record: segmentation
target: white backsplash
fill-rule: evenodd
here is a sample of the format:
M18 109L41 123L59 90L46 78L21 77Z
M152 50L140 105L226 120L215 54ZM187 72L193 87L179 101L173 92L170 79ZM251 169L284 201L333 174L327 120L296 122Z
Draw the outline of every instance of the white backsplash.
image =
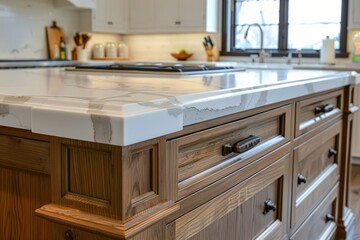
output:
M82 31L79 28L79 12L76 10L72 10L54 7L53 0L0 0L0 59L19 59L23 58L42 59L48 57L45 27L51 25L54 19L64 30L65 40L74 46L72 38L76 32ZM94 42L99 42L104 43L110 41L117 42L121 40L121 36L116 34L97 34L91 33L92 38L89 44L89 51Z
M219 50L220 44L220 34L197 33L181 34L171 34L155 34L133 35L123 35L123 39L129 47L130 51L130 57L133 59L156 60L175 60L169 53L184 49L194 54L189 60L193 60L206 61L206 55L202 44L204 36L210 35Z

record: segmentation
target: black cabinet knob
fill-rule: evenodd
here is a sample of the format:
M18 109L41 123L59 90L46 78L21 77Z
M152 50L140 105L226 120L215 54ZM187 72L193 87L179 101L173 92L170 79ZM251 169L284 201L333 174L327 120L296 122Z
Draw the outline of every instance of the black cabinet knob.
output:
M336 155L337 153L336 149L332 148L330 148L328 152L328 156L329 158Z
M306 179L303 175L299 173L297 179L298 186L299 185L303 183L305 184L306 183Z
M335 220L335 218L332 214L328 213L327 215L326 213L325 220L326 222L330 222L328 221L334 222Z
M67 230L65 233L65 240L73 240L74 239L74 235L72 230Z
M314 111L315 115L317 115L323 113L328 113L334 110L334 106L331 104L323 104L325 105L315 107Z
M274 211L275 213L276 209L276 205L270 200L272 199L268 199L264 202L265 206L263 213L265 215L269 213L270 211Z

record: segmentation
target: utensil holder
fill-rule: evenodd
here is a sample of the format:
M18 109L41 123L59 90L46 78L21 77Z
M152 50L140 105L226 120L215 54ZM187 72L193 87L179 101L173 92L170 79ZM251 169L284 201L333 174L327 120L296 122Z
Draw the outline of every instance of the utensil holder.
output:
M207 57L207 61L219 61L219 56L220 56L219 52L215 46L211 48L206 48L205 50Z

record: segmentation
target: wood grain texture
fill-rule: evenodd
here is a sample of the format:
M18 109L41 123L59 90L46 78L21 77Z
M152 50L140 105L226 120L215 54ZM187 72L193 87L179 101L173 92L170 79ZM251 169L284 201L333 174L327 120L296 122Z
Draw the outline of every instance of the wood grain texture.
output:
M168 142L168 149L175 152L169 153L169 157L173 157L170 161L177 161L178 167L175 173L178 176L179 188L176 199L181 199L207 185L223 177L237 169L253 161L257 158L269 152L290 140L290 106L286 106L281 108L260 114L255 117L251 117L215 128L190 135ZM240 154L233 153L227 156L222 156L222 148L224 144L233 144L250 136L251 134L260 137L261 141L256 147L244 153Z
M344 123L342 131L343 132L342 145L341 166L340 173L339 205L339 212L338 225L337 238L342 239L346 239L349 231L354 220L354 215L349 207L350 174L351 167L352 139L353 139L352 135L354 120L354 113L351 109L354 102L351 98L353 94L354 85L350 85L345 88L345 98L346 100L344 105L345 111L343 119Z
M159 204L155 207L143 212L132 219L132 223L130 224L126 222L89 213L75 209L53 204L47 204L36 210L36 214L58 224L71 226L74 228L93 233L103 235L107 237L121 239L129 239L141 233L146 229L163 220L167 216L178 210L179 206L170 202L164 202L166 203Z
M288 175L286 170L290 159L285 157L248 180L234 187L190 212L179 218L175 222L175 239L250 239L255 237L260 234L273 223L277 220L284 221L285 213L283 205L289 199L284 195L282 191ZM277 210L266 215L263 214L264 208L264 201L269 198L273 200L277 206ZM286 231L286 224L282 224L282 234L284 235Z
M28 171L33 171L39 173L46 174L50 174L50 147L48 142L44 141L30 139L22 137L7 135L0 135L0 164L4 166L25 169Z
M35 216L34 210L50 202L50 176L21 170L12 168L12 169L0 167L0 204L1 208L0 221L0 239L4 239L21 240L25 239L29 240L46 239L51 239L52 234L48 226L48 222Z
M340 165L341 147L340 148L341 140L341 135L342 121L338 121L338 122L327 128L327 131L322 131L317 135L303 143L294 150L294 186L293 186L296 190L296 197L299 197L312 183L324 171L333 164ZM297 179L298 174L300 174L306 178L306 183L298 184ZM329 157L329 150L334 148L338 153L334 156Z
M337 204L338 190L338 184L334 186L334 187L327 196L312 213L309 217L293 235L289 238L292 240L314 239L329 239L335 236L336 230L337 212L338 202ZM335 221L327 221L325 216L330 213L335 219Z
M295 137L305 133L318 126L324 122L329 120L342 114L343 109L344 95L343 90L339 90L332 92L300 101L296 103L295 133ZM330 104L334 106L334 110L328 113L322 114L318 114L316 115L314 111L315 107L320 107L326 104Z

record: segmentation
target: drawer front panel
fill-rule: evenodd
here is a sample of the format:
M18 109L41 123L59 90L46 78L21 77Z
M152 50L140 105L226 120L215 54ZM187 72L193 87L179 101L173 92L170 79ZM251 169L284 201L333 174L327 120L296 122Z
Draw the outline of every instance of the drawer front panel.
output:
M343 110L343 90L339 90L317 97L315 97L301 101L296 104L296 117L295 119L296 123L295 132L295 136L298 136L309 131L314 128L325 122L338 116L342 114Z
M305 219L328 193L339 178L340 147L341 141L341 132L342 122L340 121L327 129L326 131L319 134L312 138L295 149L294 154L294 169L293 184L295 200L295 208L293 216L292 227L295 228Z
M50 174L50 144L47 142L17 137L14 136L0 135L0 158L1 164L6 166L13 167L45 174Z
M288 196L282 190L287 189L288 169L290 159L289 154L267 168L261 171L253 177L239 184L190 212L179 218L175 222L175 229L174 233L175 239L204 239L208 240L229 239L227 240L260 238L279 239L285 236L286 229L286 218L285 214L286 210Z
M266 154L290 140L290 106L286 106L281 108L214 128L176 139L167 143L170 154L170 161L177 162L176 173L178 181L178 190L176 198L178 200L208 185L247 164ZM236 151L244 151L241 153L236 153Z
M329 194L326 198L304 223L293 235L290 239L295 240L300 239L298 240L309 239L328 239L335 234L336 229L337 215L337 205L338 189L338 185L336 185Z

